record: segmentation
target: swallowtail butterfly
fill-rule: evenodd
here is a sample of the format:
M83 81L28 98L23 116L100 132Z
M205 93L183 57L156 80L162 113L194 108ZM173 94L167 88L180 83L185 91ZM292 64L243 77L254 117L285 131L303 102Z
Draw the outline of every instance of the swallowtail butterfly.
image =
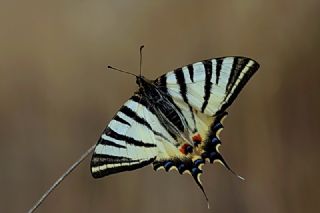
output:
M218 149L221 143L219 134L223 127L222 120L226 117L228 108L233 102L247 82L259 68L259 64L250 58L242 57L222 57L205 60L178 68L165 74L154 80L149 80L140 75L135 78L139 88L129 100L123 105L103 132L95 147L91 162L91 173L94 178L99 178L116 173L133 170L152 164L154 170L165 169L165 171L176 170L181 174L187 173L192 176L207 198L200 180L200 174L202 174L202 165L208 162L212 163L218 161L232 171L223 158Z
M35 211L58 185L93 151L91 163L91 172L94 179L121 172L133 170L152 164L155 170L164 169L168 171L175 169L181 174L187 173L191 175L204 194L209 205L208 199L200 180L203 165L207 162L219 162L234 173L223 158L218 149L221 143L219 135L223 127L222 122L227 114L227 109L233 102L247 82L259 68L259 64L250 58L242 57L228 57L214 58L187 65L169 72L154 80L149 80L141 75L141 52L143 45L140 49L140 75L135 78L140 89L123 105L103 132L97 144L88 149L42 196L32 207L28 212L31 213ZM127 72L113 68L122 72Z

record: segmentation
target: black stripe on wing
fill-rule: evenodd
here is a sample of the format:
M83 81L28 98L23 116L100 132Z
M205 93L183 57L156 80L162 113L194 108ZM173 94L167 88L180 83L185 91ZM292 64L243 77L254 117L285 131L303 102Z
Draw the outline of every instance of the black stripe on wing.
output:
M218 85L219 83L221 70L222 66L222 61L224 60L216 60L216 80L215 84Z
M130 165L123 165L112 167L107 168L103 169L100 169L94 172L91 169L92 176L95 178L100 178L109 175L117 173L126 171L130 171L138 169L148 165L154 161L155 159L156 158L151 158L151 159L136 161L138 160L130 161L123 161L123 163L127 163ZM91 162L91 168L96 168L94 167L106 165L106 164L99 165L98 163L94 163L95 161L99 162L99 160L96 160L95 156L94 156Z
M117 115L112 119L115 120L121 123L126 125L131 126L131 124L120 117L118 116L120 115Z
M196 132L196 124L195 119L192 108L189 102L187 95L187 86L185 81L185 77L182 68L180 68L175 70L174 69L175 76L177 80L177 82L180 88L180 94L182 97L184 101L188 106L189 107L189 111L191 115L193 122L194 128L195 126L194 132ZM193 76L191 77L190 75L190 79L191 79L193 79ZM189 70L189 75L190 73L190 68ZM191 126L189 123L189 127ZM192 71L192 75L193 75L193 73Z
M190 106L189 103L188 99L186 93L187 95L187 87L185 81L184 75L182 69L183 68L179 68L179 69L174 70L175 76L177 80L177 82L180 88L180 93L184 101Z
M105 133L107 135L117 140L125 141L128 144L136 146L145 147L149 148L152 147L156 147L156 144L143 142L144 141L134 139L134 138L129 136L123 135L120 134L110 128L108 128Z
M233 102L236 98L242 89L258 69L259 68L259 64L255 61L251 59L242 57L235 57L234 62L232 65L231 73L230 74L226 88L226 90L225 102L221 107L221 109L215 114L218 114L225 111ZM243 69L249 69L244 73L243 73ZM241 73L243 75L240 80L240 78ZM253 63L250 65L249 67L249 63ZM229 97L227 101L226 99L227 97Z
M123 106L122 108L121 106L120 112L124 113L127 116L131 118L138 123L146 127L151 130L152 130L152 129L149 123L144 119L137 115L137 113L128 107L127 106Z
M101 166L107 164L127 163L133 163L141 161L139 160L134 160L130 158L122 156L116 156L105 154L99 154L95 153L93 158L92 159L91 165L92 167Z
M192 64L188 64L190 65L187 65L187 67L191 81L194 82L194 69Z
M243 58L235 57L232 66L229 77L228 82L226 86L227 93L230 92L231 89L237 79L238 79L241 72L243 70L250 60L247 58Z
M101 138L100 138L98 142L98 144L100 144L114 147L119 148L126 148L126 147L120 144L116 143L112 141Z
M204 94L204 101L201 108L201 111L203 114L208 104L209 99L211 94L212 82L211 83L212 71L212 63L211 61L207 61L203 63L205 68L205 77Z
M157 135L161 137L166 140L169 140L164 135L157 131L153 129L149 123L143 118L138 115L136 111L135 113L133 110L126 106L123 106L120 110L120 112L124 113L127 116L131 118L138 123L146 127L153 132L153 134ZM142 99L138 100L141 101L141 100ZM133 100L132 98L131 100Z

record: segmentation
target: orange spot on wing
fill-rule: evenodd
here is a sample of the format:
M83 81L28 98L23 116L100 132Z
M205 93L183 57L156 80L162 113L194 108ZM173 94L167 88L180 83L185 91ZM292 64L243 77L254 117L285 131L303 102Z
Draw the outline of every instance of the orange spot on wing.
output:
M202 138L200 134L199 133L195 135L192 137L193 142L201 143L202 142Z
M185 144L182 145L179 149L180 152L186 155L187 153L187 149L190 145L185 143Z

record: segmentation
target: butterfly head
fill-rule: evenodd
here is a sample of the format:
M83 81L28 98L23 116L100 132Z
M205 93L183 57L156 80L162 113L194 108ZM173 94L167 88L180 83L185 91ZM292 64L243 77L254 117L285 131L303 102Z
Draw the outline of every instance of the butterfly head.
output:
M138 84L139 88L140 91L141 89L144 90L151 86L152 85L152 81L147 79L143 76L136 76L136 83Z
M139 88L139 93L143 95L148 98L149 101L154 103L162 99L162 96L157 87L154 83L154 81L148 79L143 76L136 76L136 83L138 84Z

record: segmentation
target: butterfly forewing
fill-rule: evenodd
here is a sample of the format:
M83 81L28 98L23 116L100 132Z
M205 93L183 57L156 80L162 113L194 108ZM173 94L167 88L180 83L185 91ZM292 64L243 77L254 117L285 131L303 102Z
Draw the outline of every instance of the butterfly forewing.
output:
M194 161L201 157L204 160L208 159L212 161L216 158L223 162L222 158L219 154L217 148L220 144L218 133L222 130L221 120L226 115L225 111L232 103L243 87L256 71L259 66L254 60L243 57L224 57L222 58L215 58L206 60L192 64L187 65L181 68L176 69L165 74L156 79L155 83L164 93L169 95L182 112L188 123L190 130L191 137L201 138L201 142L188 157ZM179 167L180 163L166 164L166 159L162 165L166 165ZM207 145L212 143L214 139L213 145ZM185 144L181 144L180 148Z
M151 128L149 124L144 118L145 107L139 103L140 97L135 95L124 104L107 127L100 138L95 148L91 163L91 171L94 177L101 177L118 172L131 170L143 167L143 166L147 165L153 161L157 155L158 151L155 136L156 131Z
M243 87L251 77L257 70L259 66L254 60L242 57L224 57L222 58L218 58L210 59L185 66L171 71L157 79L156 82L161 88L165 88L166 90L175 101L184 101L187 105L191 105L191 107L207 115L212 116L219 112L226 110L227 107L230 106Z
M126 102L117 113L104 131L95 148L91 163L91 171L93 176L97 178L116 173L140 168L151 163L156 159L166 159L173 155L178 155L175 144L177 139L172 137L166 126L161 123L156 113L147 101L145 97L137 93Z

